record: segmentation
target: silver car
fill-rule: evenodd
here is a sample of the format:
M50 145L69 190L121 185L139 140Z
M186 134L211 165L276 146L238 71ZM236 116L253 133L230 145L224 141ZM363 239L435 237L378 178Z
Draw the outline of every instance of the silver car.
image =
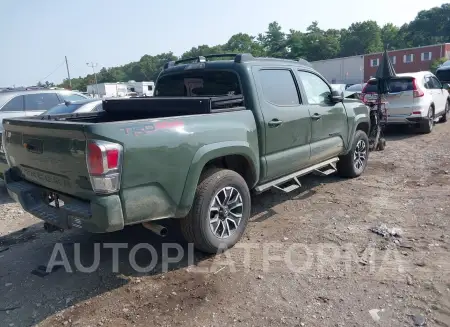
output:
M428 71L423 72L405 73L399 74L388 82L389 92L386 97L387 104L388 124L405 124L418 125L424 133L430 133L436 120L443 122L447 121L450 105L450 97L449 93L435 75ZM375 79L370 79L363 90L364 98L364 102L368 103L373 102L377 99L377 88Z
M74 101L90 99L80 93L66 90L46 90L39 89L35 90L31 90L17 91L13 90L0 92L0 125L4 118L8 118L26 116L35 116L40 114L57 105L66 101ZM3 126L1 124L0 131L3 131Z
M90 98L80 93L66 90L59 90L36 89L32 90L4 90L0 91L0 141L3 128L2 122L4 118L8 118L39 115L51 108L66 101L76 101L90 99ZM0 145L0 176L8 166L4 155L2 145Z

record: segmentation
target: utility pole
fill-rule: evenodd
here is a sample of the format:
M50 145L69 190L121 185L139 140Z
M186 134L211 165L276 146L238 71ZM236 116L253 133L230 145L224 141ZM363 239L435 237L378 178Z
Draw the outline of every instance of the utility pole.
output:
M98 63L94 63L93 62L89 63L85 63L88 64L86 65L92 68L93 70L95 81L97 93L100 98L100 96L98 86L96 73L95 71L95 67L99 66L98 65Z
M72 88L72 87L70 75L68 63L67 56L65 56L65 58L67 73L69 82L69 86L71 90Z

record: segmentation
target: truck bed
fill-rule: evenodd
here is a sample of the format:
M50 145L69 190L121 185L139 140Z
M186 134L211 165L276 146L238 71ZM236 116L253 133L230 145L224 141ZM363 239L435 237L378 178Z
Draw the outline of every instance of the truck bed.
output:
M53 115L44 115L33 119L47 120L101 123L142 119L161 118L191 115L196 115L225 112L230 111L245 110L244 101L244 97L240 95L236 96L210 97L142 97L123 99L109 99L103 101L103 111L99 112L82 114Z

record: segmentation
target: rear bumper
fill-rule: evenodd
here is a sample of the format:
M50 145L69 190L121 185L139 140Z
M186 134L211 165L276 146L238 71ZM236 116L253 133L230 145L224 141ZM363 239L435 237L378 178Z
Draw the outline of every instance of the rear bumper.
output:
M64 229L78 228L95 233L100 233L116 231L124 228L124 221L122 208L120 199L118 195L113 195L98 197L91 201L86 201L62 194L58 194L64 205L59 208L52 207L45 202L44 193L52 190L44 188L32 183L12 177L11 171L9 169L4 172L4 178L8 193L16 202L20 203L23 209L27 212L44 221Z
M410 115L404 115L406 116L402 116L388 117L387 122L387 124L413 124L420 123L426 121L427 117L414 116Z

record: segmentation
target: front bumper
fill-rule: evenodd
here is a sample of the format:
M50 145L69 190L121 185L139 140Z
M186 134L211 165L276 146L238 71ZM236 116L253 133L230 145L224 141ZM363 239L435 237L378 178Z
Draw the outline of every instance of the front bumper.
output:
M97 197L90 201L81 200L74 197L56 192L59 198L64 204L58 208L49 205L45 200L45 193L53 191L13 176L9 168L4 174L4 178L8 193L16 202L20 203L23 209L27 212L44 221L63 229L79 228L94 233L100 233L116 231L124 228L124 221L122 208L120 199L118 195L101 196Z

